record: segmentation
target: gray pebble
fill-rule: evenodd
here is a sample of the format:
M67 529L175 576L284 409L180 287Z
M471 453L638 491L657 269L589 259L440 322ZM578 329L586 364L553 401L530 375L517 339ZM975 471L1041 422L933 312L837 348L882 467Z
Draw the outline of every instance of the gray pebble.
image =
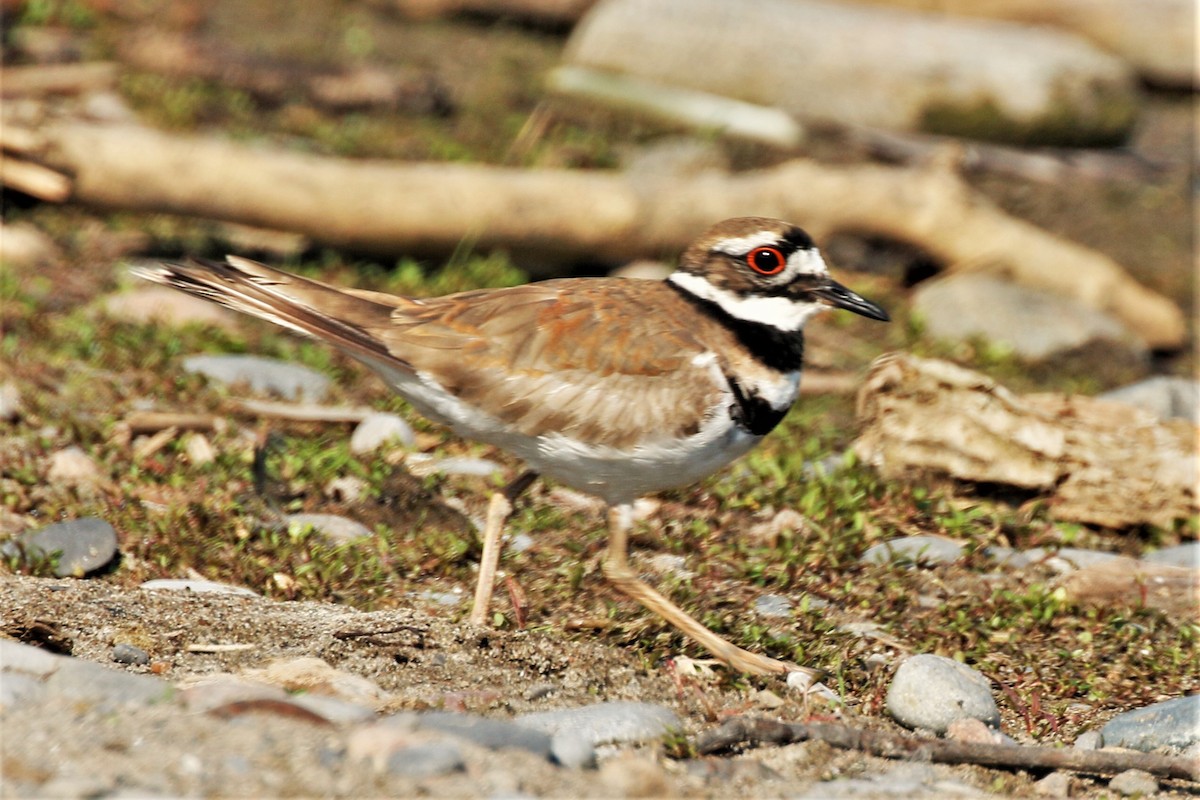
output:
M361 454L372 452L390 441L395 441L406 447L414 447L416 439L414 431L404 419L394 414L380 412L368 415L357 425L350 439L349 448L352 453Z
M464 594L446 591L426 590L410 593L416 599L439 606L448 607L454 607L460 605L464 599Z
M940 734L945 733L951 723L957 719L970 718L977 719L995 728L999 727L1000 717L988 680L976 670L951 659L931 654L921 654L906 659L898 668L887 696L886 703L889 713L899 722L907 727L928 729Z
M259 595L248 588L200 579L155 579L140 583L140 588L147 590L172 591L186 591L196 593L228 594L251 597L258 597Z
M372 532L364 525L355 520L338 515L319 513L297 513L286 516L289 533L302 530L308 527L331 543L337 545L372 538Z
M1143 561L1164 565L1184 567L1200 571L1200 541L1193 541L1159 550L1145 555Z
M148 654L140 648L128 643L118 643L113 647L112 654L112 658L115 662L120 663L134 665L144 665L148 664L150 659Z
M516 723L553 734L566 730L576 730L593 745L616 743L635 743L657 740L669 731L682 727L680 720L672 710L656 704L628 701L613 701L575 708L528 713L515 718Z
M1065 772L1057 771L1045 776L1034 784L1034 793L1039 796L1057 798L1065 798L1070 796L1071 790L1072 776Z
M519 532L513 536L505 548L513 553L522 553L534 546L535 540L529 535L523 532Z
M414 778L436 776L465 770L466 763L460 748L456 743L448 741L422 744L399 748L390 753L386 761L386 768L393 775Z
M39 702L44 693L44 686L41 680L27 673L17 672L10 672L6 670L0 676L0 711L6 711L24 705Z
M1135 769L1131 769L1120 773L1112 778L1108 787L1124 796L1148 796L1157 792L1159 788L1158 782L1150 773Z
M1116 553L1069 547L1055 549L1039 547L1017 552L1004 548L990 548L985 552L1000 563L1011 568L1024 568L1034 564L1044 564L1058 573L1063 574L1091 566L1108 562L1121 557Z
M322 374L304 366L280 360L251 355L194 355L183 360L183 369L188 372L202 374L210 380L226 384L247 384L252 391L280 396L290 400L319 400L328 393L330 380Z
M112 709L126 704L145 705L167 701L173 697L174 689L170 684L154 676L131 673L108 668L99 664L67 657L55 672L45 681L47 696L88 703L104 709Z
M0 668L6 674L17 672L28 674L38 678L45 678L58 669L66 661L65 657L53 654L41 648L8 639L0 638Z
M418 728L449 734L489 749L512 747L523 749L543 757L549 757L551 752L551 736L544 732L511 722L472 715L447 712L430 712L419 715Z
M1101 748L1103 744L1103 739L1100 731L1090 730L1081 733L1077 736L1072 748L1078 750L1097 750Z
M1164 420L1178 418L1200 423L1200 382L1180 376L1155 376L1145 380L1101 394L1098 399L1114 401L1137 407Z
M1149 752L1161 747L1183 750L1200 741L1200 693L1158 703L1121 714L1109 721L1101 731L1104 747L1116 746Z
M755 612L762 617L771 618L791 618L791 603L789 599L783 596L770 594L759 596L755 601Z
M960 543L940 536L919 535L893 539L870 547L859 559L860 563L871 564L887 564L891 563L914 564L933 564L952 563L961 557L964 546Z
M0 545L0 554L7 558L21 558L26 565L57 556L53 572L58 577L76 576L80 577L109 565L117 555L117 533L110 524L99 518L86 517L50 525L37 530L24 532L15 539Z
M551 760L561 766L573 769L591 768L596 766L596 754L592 743L580 732L572 730L560 730L551 737L550 752Z

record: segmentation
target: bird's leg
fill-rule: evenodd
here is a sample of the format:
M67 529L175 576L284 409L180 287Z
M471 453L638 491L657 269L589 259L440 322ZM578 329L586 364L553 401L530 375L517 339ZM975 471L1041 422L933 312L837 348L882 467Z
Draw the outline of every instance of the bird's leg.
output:
M500 552L500 540L504 525L513 510L513 505L516 500L537 478L538 474L532 471L525 471L502 490L491 494L485 524L484 539L479 572L472 611L469 620L470 624L480 626L485 623L493 590Z
M632 525L632 505L617 505L610 507L608 517L609 537L608 550L603 563L603 574L619 591L642 604L646 608L658 615L708 651L719 660L736 670L757 675L782 674L798 671L816 675L817 671L787 663L739 648L708 629L654 589L639 579L628 563L627 553L629 531Z

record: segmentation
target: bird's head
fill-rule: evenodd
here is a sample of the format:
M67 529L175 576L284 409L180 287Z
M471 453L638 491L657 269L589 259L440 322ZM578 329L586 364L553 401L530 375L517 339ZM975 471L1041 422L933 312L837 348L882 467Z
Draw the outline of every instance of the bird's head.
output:
M714 304L734 318L770 326L784 332L800 330L808 319L820 311L830 308L840 308L877 320L886 321L890 318L881 306L864 298L832 279L821 255L810 236L800 228L779 220L756 217L727 219L712 227L682 254L678 268L668 279L677 288L697 298Z

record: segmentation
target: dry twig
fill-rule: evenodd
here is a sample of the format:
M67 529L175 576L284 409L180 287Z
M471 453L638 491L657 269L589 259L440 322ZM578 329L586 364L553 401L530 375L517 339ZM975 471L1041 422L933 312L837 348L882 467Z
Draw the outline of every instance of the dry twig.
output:
M699 736L695 746L702 755L727 751L741 746L780 745L809 740L819 740L838 748L858 750L879 757L958 764L962 763L999 768L1049 770L1067 770L1086 774L1109 775L1132 769L1138 769L1161 777L1194 781L1200 780L1200 761L1131 751L1081 750L1039 746L982 744L934 739L923 739L843 725L824 723L805 724L743 716L727 719L721 726Z

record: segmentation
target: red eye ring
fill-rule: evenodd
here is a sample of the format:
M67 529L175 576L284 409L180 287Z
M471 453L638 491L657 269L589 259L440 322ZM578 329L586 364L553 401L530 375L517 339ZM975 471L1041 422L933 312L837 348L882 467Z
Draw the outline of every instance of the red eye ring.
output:
M787 267L787 259L779 248L763 246L753 249L746 255L746 262L753 271L764 276L773 276L782 272Z

